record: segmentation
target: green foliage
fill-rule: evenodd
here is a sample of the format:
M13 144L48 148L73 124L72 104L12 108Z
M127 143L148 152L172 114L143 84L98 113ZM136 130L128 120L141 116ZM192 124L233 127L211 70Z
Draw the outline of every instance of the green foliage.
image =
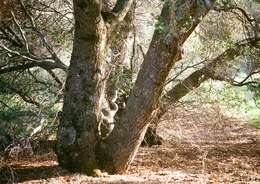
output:
M256 104L258 104L260 100L259 96L260 96L259 90L256 94L256 92L251 90L253 88L245 86L241 87L233 86L227 83L221 82L216 82L212 81L210 82L206 82L202 84L195 93L193 92L184 98L187 100L197 98L199 93L200 94L199 96L203 102L201 103L216 103L220 105L221 107L229 109L230 112L235 112L236 114L243 115L257 128L260 128L260 107Z
M53 32L49 32L49 36L53 42L57 44L64 45L68 40L68 38L61 34L60 31L61 30L63 29L61 28L54 28L57 29L52 31Z
M259 3L260 3L260 0L253 0L254 2Z
M29 105L21 102L18 105L15 99L9 99L9 101L5 104L9 106L9 108L4 108L0 102L0 125L6 129L11 133L14 137L29 136L35 128L42 124L48 133L52 135L56 133L57 127L57 123L55 122L56 110L53 106L48 108L48 107L41 108L37 109L33 108ZM1 95L0 99L3 99Z
M115 66L115 68L111 74L108 83L108 88L114 85L115 85L119 88L120 94L118 95L122 95L128 97L130 94L132 88L134 84L133 79L133 72L129 69L123 66L118 65L120 66Z
M251 113L250 120L253 125L257 128L260 129L260 116L259 109L255 109L257 110L251 111Z
M17 137L27 135L25 136L29 135L29 132L27 130L28 125L26 125L27 123L22 122L26 119L23 119L24 116L26 116L26 112L22 110L23 105L19 105L21 106L12 107L12 109L5 109L4 111L2 107L0 113L0 117L1 127L3 127L9 131L12 135L12 136ZM10 105L11 103L7 104ZM1 108L1 103L0 106Z
M10 90L4 88L0 90L0 125L6 128L11 132L14 137L26 136L30 135L34 128L40 125L43 120L47 123L48 122L52 122L55 116L57 109L53 108L57 100L57 90L59 89L54 86L51 79L49 83L41 83L40 81L48 78L37 79L39 80L35 81L31 75L27 75L27 73L19 73L19 75L15 75L16 79L14 80L12 75L2 76L0 77L0 81L13 82L11 87L17 90L21 93L30 97L38 102L40 102L38 106L33 105L22 100L21 96ZM32 73L37 72L35 69Z
M249 89L255 92L255 97L256 101L260 101L260 80L259 78L257 84L253 85L249 85Z
M232 0L222 0L223 5L226 7L230 6L232 4Z
M27 103L22 100L18 95L14 94L10 94L8 95L4 94L0 94L0 126L5 128L15 137L25 136L29 136L36 127L40 125L43 120L47 130L50 134L54 134L57 130L57 126L56 122L54 122L56 114L58 110L54 107L58 96L52 95L47 90L43 90L41 94L34 94L35 98L42 100L40 106L37 107L33 105ZM45 94L45 98L43 97Z
M160 0L161 4L163 4L164 7L166 7L170 8L170 3L171 5L170 0ZM178 1L179 1L180 0L178 0Z
M165 32L167 30L167 26L164 20L161 16L157 16L155 22L155 30L161 33Z

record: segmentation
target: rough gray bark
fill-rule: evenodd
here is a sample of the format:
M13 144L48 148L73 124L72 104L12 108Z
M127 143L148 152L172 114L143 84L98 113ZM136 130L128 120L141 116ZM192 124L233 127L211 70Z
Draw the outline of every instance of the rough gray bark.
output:
M106 44L106 27L101 15L101 5L98 1L82 0L74 0L75 28L73 50L65 87L63 112L58 132L56 152L58 157L59 164L63 167L72 170L89 172L97 167L95 152L95 147L98 141L98 123L100 116L100 99L103 92L103 88L101 80L102 62Z
M100 122L101 112L101 106L102 96L104 96L105 84L103 73L104 55L108 46L107 42L112 31L108 19L106 23L101 13L102 3L101 1L82 0L74 0L75 31L74 36L73 50L65 86L63 111L60 120L59 130L57 136L56 153L58 157L59 164L64 168L74 171L82 171L90 174L94 169L98 167L95 150L100 138L98 132L98 126ZM120 20L129 9L129 3L133 1L119 1L120 5L116 5L116 7L120 6L122 9L117 8L115 12L118 12L115 17Z
M98 134L98 125L100 121L101 100L104 93L105 83L102 79L102 73L103 55L109 45L113 32L117 22L121 21L130 8L132 0L118 0L116 5L112 12L101 13L101 1L79 0L74 0L75 28L74 42L72 56L65 87L64 102L63 111L57 137L57 141L56 152L58 156L58 160L61 166L73 171L82 171L90 174L96 168L101 168L111 173L121 173L126 171L131 163L144 136L146 130L149 124L149 120L153 112L159 106L159 98L161 94L164 82L167 77L170 70L176 61L180 59L180 47L197 26L203 16L207 13L215 1L208 1L212 4L201 4L194 0L180 2L172 0L167 3L164 7L161 15L165 22L166 28L164 31L156 31L147 54L144 60L132 93L127 103L126 111L121 120L116 125L110 136L106 140L101 140Z
M156 31L154 35L147 54L142 65L136 82L131 95L128 100L125 113L120 122L117 123L114 130L107 140L101 143L97 153L98 158L101 166L111 173L121 173L126 171L131 163L144 137L145 132L149 124L149 118L155 109L158 107L160 94L161 94L164 82L166 79L170 70L174 64L179 58L180 53L179 48L192 32L201 20L201 19L208 11L210 7L198 4L197 1L189 1L181 2L169 1L167 6L164 6L161 16L165 20L165 24L170 26L169 27L168 31ZM189 26L184 26L190 19L192 16L192 24ZM175 18L176 23L173 27L171 24ZM213 4L215 1L209 1Z

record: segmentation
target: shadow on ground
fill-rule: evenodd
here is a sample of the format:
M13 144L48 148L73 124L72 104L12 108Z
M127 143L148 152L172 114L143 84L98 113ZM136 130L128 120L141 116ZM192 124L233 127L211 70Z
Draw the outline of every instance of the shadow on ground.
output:
M44 180L61 176L69 175L69 173L63 170L59 167L56 165L49 165L51 166L27 167L22 167L24 166L18 167L14 167L16 166L10 167L11 166L6 167L2 167L0 171L0 183L14 183L27 181L36 180Z

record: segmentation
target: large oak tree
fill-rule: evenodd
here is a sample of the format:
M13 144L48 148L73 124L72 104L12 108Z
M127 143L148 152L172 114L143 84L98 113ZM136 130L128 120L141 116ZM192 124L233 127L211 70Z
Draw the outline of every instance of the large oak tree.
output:
M159 104L159 98L163 89L163 85L174 63L180 59L180 49L182 45L212 6L215 0L206 1L194 0L185 1L179 0L173 0L165 1L161 14L165 29L155 31L153 38L140 70L131 94L127 102L126 111L120 120L116 122L115 127L111 134L103 141L98 134L98 127L101 120L101 112L102 98L104 97L106 81L104 80L104 56L107 51L111 39L118 25L124 18L131 7L133 0L118 0L115 6L111 12L102 12L102 1L94 0L73 0L74 8L75 28L73 50L67 78L65 86L63 111L58 132L58 139L56 151L60 165L65 168L75 171L83 171L91 174L92 170L96 168L104 169L111 173L120 173L126 171L132 161L143 138L146 130L149 124L150 117Z

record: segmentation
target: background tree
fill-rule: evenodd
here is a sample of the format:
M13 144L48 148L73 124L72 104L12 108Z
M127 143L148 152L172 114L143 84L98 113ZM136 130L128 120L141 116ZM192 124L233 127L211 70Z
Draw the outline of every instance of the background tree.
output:
M71 42L70 33L74 23L70 17L70 8L71 4L65 2L64 4L53 1L46 1L43 3L36 1L18 1L3 1L3 5L1 11L0 45L1 55L0 65L1 101L1 117L6 118L5 120L10 121L5 125L14 131L16 126L22 127L17 133L32 131L34 127L38 126L40 122L48 118L55 117L55 112L52 107L61 96L59 92L62 87L64 78L67 68L61 58L61 54L65 50L61 49L61 45L65 46ZM15 122L20 122L22 125L16 124ZM57 7L62 8L58 12ZM15 121L15 117L19 118Z
M193 60L189 61L188 57L184 57L183 61L173 69L173 74L166 83L172 85L173 87L166 90L160 109L157 114L156 119L160 118L168 110L170 105L176 104L179 100L190 92L196 90L204 82L210 79L220 81L225 81L234 86L246 86L257 94L260 92L257 89L259 78L259 22L255 12L260 11L255 3L254 10L246 8L253 6L247 2L237 4L236 2L231 1L227 4L221 2L217 3L214 8L215 11L211 12L205 20L199 26L200 31L197 33L203 44L202 58L199 60L194 62ZM154 134L146 137L154 137L156 130L157 124L155 123L154 124L150 131ZM189 70L193 72L185 72ZM216 31L209 31L211 30L218 30ZM237 41L238 36L240 40ZM237 28L236 32L233 31ZM210 56L207 55L208 52Z

